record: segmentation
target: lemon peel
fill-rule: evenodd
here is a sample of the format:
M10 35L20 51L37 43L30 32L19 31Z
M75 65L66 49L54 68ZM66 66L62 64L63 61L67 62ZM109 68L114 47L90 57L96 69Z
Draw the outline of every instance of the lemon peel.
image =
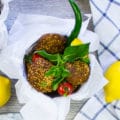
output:
M11 95L11 81L7 78L3 76L0 75L0 107L4 106L8 101L10 99Z
M78 45L83 44L83 41L77 38L76 38L71 42L71 46L75 46Z
M111 102L115 100L119 100L118 99L120 100L120 61L115 61L117 62L112 63L107 69L104 74L107 79L108 79L109 83L104 87L105 99L107 103Z

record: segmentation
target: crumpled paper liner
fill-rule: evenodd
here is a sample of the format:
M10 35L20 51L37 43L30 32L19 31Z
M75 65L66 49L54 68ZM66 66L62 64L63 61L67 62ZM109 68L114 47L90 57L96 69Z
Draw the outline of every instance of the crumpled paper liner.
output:
M7 18L9 10L9 8L8 4L9 0L1 0L2 6L0 17L0 50L1 50L7 45L8 35L7 29L5 23L4 22Z
M75 93L67 97L59 97L51 98L47 96L42 93L38 92L33 88L31 86L28 82L26 78L23 59L26 52L30 47L33 44L40 38L40 36L46 33L59 33L65 35L69 35L74 25L74 20L72 19L62 19L54 17L48 16L38 15L34 15L20 14L17 19L10 32L9 37L8 46L4 49L2 51L0 55L0 70L10 77L10 78L14 78L18 79L18 81L16 85L16 89L17 97L20 103L24 103L25 104L21 110L22 117L26 120L64 120L66 115L68 112L70 108L70 99L79 100L85 99L90 97L98 91L103 88L103 87L107 82L103 76L101 68L98 63L94 55L91 54L90 57L91 62L90 65L90 70L91 72L88 81ZM79 38L83 40L85 43L90 42L90 52L93 52L98 49L99 43L99 42L98 38L96 34L92 32L87 30L87 26L89 22L90 16L89 14L87 18L89 19L84 22L83 21L81 32L79 36Z

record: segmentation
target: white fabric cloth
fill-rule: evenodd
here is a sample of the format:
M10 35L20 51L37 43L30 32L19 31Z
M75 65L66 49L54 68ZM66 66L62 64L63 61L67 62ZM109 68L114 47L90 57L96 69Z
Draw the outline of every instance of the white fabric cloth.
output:
M103 69L105 71L108 66L113 62L120 59L120 11L120 1L118 0L90 0L90 3L93 16L95 31L98 35L100 38L100 47L98 52L99 56L99 59ZM120 120L120 101L114 101L114 102L110 104L106 104L105 100L104 99L104 93L102 90L99 92L90 99L84 106L77 115L74 120Z
M76 116L74 120L120 120L120 103L119 101L115 101L110 104L106 104L105 100L104 99L104 93L101 89L101 91L95 95L90 99L87 102L84 106Z
M103 76L101 68L93 55L90 55L91 63L90 65L91 69L91 73L89 78L87 82L75 93L65 98L66 97L61 97L51 98L43 94L38 92L32 88L26 79L26 75L25 75L23 59L24 56L27 51L35 41L37 41L40 36L45 33L51 32L52 33L59 33L64 35L68 35L71 31L73 27L74 23L74 20L66 19L62 19L48 16L38 15L34 15L20 14L14 24L10 32L9 33L9 37L8 46L4 49L2 51L0 55L0 70L2 71L10 77L13 78L19 79L18 83L16 85L16 91L18 99L20 103L26 103L23 107L20 112L25 120L64 120L67 113L68 113L70 106L70 99L79 100L90 97L102 88L107 82L105 78ZM90 41L90 52L94 52L93 51L98 49L99 43L99 42L98 38L96 34L87 30L86 29L87 26L89 22L89 18L88 20L84 22L82 26L81 33L79 37L84 40L85 43Z

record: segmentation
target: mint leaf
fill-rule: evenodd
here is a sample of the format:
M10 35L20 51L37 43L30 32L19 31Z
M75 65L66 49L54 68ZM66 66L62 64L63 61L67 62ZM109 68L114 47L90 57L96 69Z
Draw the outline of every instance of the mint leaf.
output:
M52 85L52 89L55 90L57 89L59 85L66 77L70 75L70 72L65 68L63 67L65 66L59 66L59 70L58 75L56 74L57 75L55 80L53 81Z
M56 66L54 66L50 68L45 74L45 76L57 76L55 74L56 70Z
M44 50L39 50L34 52L36 53L47 59L52 62L57 62L58 60L59 54L49 54Z
M58 77L60 78L56 78L52 83L52 88L55 92L56 91L59 85L64 79L65 78Z
M89 43L85 44L83 44L76 46L70 46L65 49L63 56L63 60L66 62L73 62L73 61L83 57L87 55L88 55L89 51Z
M83 56L85 57L80 58L81 61L86 63L89 64L90 64L90 60L88 56Z
M70 74L70 72L65 68L64 68L62 73L62 77L65 78L69 76Z
M25 55L24 60L27 62L31 63L32 61L32 55Z
M46 76L50 76L51 75L55 77L57 77L61 76L62 71L61 70L59 66L54 66L50 68L45 74Z

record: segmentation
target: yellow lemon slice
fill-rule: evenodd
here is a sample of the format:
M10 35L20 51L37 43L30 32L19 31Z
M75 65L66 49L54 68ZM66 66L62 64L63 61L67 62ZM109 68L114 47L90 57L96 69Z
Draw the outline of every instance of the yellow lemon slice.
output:
M109 83L104 87L105 97L106 102L112 102L112 101L120 99L120 61L117 61L115 62L109 66L107 70L105 72L105 74L104 74L107 79L108 79Z
M10 99L11 93L11 81L7 78L3 76L0 76L0 107L4 106L8 101Z
M82 40L81 40L77 38L76 38L71 42L71 46L75 46L78 45L83 44Z

